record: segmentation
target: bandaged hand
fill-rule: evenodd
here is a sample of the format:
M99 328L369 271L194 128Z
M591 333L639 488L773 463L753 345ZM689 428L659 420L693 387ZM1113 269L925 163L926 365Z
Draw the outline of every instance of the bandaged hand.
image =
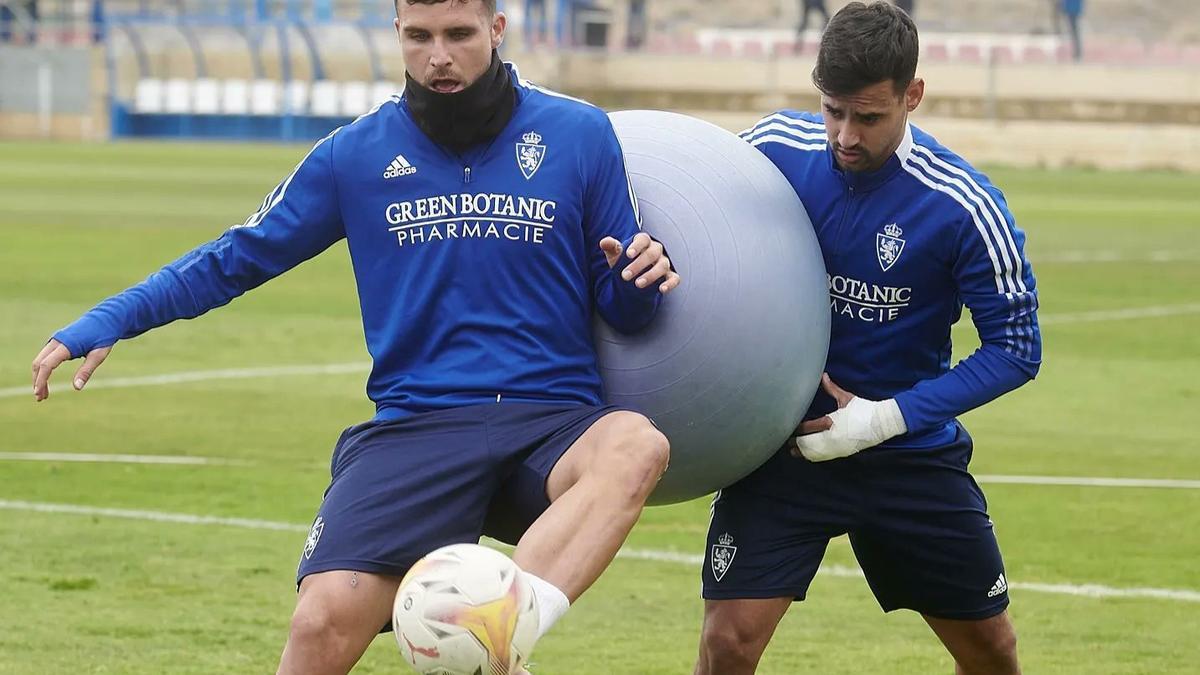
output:
M902 414L895 400L871 401L853 395L834 384L825 373L822 377L822 388L836 400L839 409L825 417L804 422L799 429L800 434L794 440L796 446L791 453L815 463L849 456L906 432L907 428Z

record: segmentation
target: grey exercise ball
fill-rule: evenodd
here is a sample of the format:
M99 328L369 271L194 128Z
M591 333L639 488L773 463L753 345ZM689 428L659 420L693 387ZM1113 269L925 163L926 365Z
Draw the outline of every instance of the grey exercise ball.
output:
M650 499L651 504L673 503L699 497L735 482L766 461L795 429L816 392L828 349L830 316L824 264L809 217L786 179L766 157L736 136L705 121L679 114L655 111L623 111L610 116L622 144L645 230L664 244L683 282L664 299L659 315L649 328L635 335L620 335L597 319L596 342L607 401L639 410L652 418L671 443L670 466Z

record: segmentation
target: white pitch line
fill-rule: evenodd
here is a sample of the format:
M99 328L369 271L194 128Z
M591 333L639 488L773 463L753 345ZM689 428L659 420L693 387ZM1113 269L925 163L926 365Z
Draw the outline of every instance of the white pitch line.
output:
M115 378L99 378L88 384L88 390L107 388L122 388L189 383L213 380L225 380L336 374L366 374L372 365L368 362L315 365L293 365L177 372L146 376ZM1041 315L1038 321L1043 325L1052 325L1157 318L1200 313L1200 303L1150 306L1071 313ZM0 388L0 398L32 396L32 386ZM69 384L59 386L68 388Z
M1158 318L1200 313L1200 302L1187 304L1152 306L1058 314L1052 314L1039 317L1040 325L1051 325L1128 320L1150 318Z
M0 500L0 509L49 513L60 513L80 515L103 516L126 519L194 525L222 525L249 529L303 532L307 532L310 528L304 525L262 520L211 516L142 510L97 507L77 505L5 500Z
M976 475L976 480L985 483L1093 487L1161 488L1170 489L1200 489L1200 480L1170 479L1149 479L1093 477L1049 476L991 475Z
M115 378L98 378L87 385L88 390L103 388L121 388L189 383L212 380L265 378L276 377L358 373L367 373L372 365L366 362L352 363L308 365L295 365L177 372L146 376ZM0 398L20 396L32 396L32 385L23 387L12 387L0 389ZM64 381L60 388L70 388L70 384Z
M43 452L0 452L0 461L26 461L59 462L146 464L181 465L222 465L247 466L253 463L244 460L193 456L167 455L143 455L119 454Z
M306 525L253 519L235 518L176 513L9 500L0 500L0 509L19 511L97 516L180 524L229 526L249 529L294 532L308 532L310 528ZM1048 594L1077 596L1095 598L1145 598L1186 602L1200 602L1200 591L1185 589L1139 588L1123 588L1092 584L1053 584L1033 582L1010 582L1010 588ZM617 557L628 559L661 562L697 567L703 563L704 556L676 551L622 548ZM862 571L857 568L838 565L823 565L820 569L821 574L834 577L863 577Z
M0 452L0 461L23 461L183 465L252 466L253 462L239 459L201 456L173 455L151 455L45 452ZM981 474L974 477L982 483L1063 486L1186 489L1200 489L1200 480L1063 476L1009 475L997 475Z
M83 463L112 463L215 466L254 466L254 461L215 457L172 455L144 455L89 453L35 452L0 452L0 461L78 462ZM982 474L974 476L980 483L1059 486L1146 488L1166 489L1200 489L1200 480L1062 476L1014 475L995 475Z
M1130 253L1132 252L1109 250L1096 250L1092 251L1069 251L1053 252L1042 255L1030 254L1030 260L1035 265L1042 263L1080 263L1084 264L1099 263L1134 262L1187 262L1200 260L1200 251L1186 251L1156 250Z

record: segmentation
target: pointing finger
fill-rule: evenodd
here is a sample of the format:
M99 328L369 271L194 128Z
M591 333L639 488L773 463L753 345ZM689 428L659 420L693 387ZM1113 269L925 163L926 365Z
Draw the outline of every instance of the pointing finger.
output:
M607 262L610 268L614 267L619 260L622 250L622 246L619 240L612 237L605 237L599 242L599 246L605 254Z

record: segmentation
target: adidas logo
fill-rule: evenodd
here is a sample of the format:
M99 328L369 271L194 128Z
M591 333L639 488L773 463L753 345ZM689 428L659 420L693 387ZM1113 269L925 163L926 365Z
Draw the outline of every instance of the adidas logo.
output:
M383 174L383 179L390 179L417 173L417 168L413 166L401 155L397 155L385 170Z
M995 597L1007 591L1007 583L1004 575L1002 572L986 596L990 598Z

